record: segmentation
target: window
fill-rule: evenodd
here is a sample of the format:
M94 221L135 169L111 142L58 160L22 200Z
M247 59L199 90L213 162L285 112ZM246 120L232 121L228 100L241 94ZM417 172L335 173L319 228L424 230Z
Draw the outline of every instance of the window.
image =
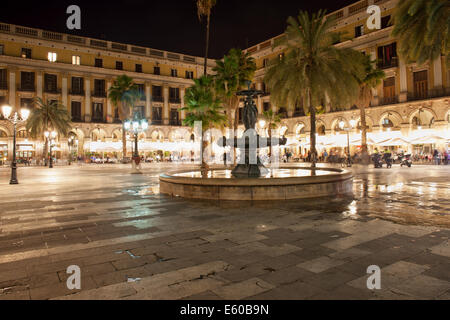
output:
M268 102L264 102L263 104L263 108L264 112L269 111L271 107L270 108L270 103Z
M21 90L30 91L34 91L35 85L35 73L33 72L21 72Z
M145 84L136 84L136 85L138 89L139 95L140 100L145 101L146 99L145 88Z
M21 57L24 58L31 59L31 52L32 52L30 48L22 48L21 51Z
M0 55L3 55L4 53L4 45L1 45L0 43Z
M160 67L156 66L154 68L154 74L156 75L160 75Z
M92 121L95 122L103 122L103 104L101 103L93 103L92 106Z
M53 52L48 52L48 61L51 62L56 62L57 58L57 53Z
M81 102L77 101L72 101L71 104L71 112L72 120L73 122L77 122L81 121Z
M160 102L164 101L163 100L162 93L162 87L160 86L152 86L152 95L153 101Z
M162 108L160 107L153 107L152 110L152 123L156 124L160 124L162 120Z
M106 97L105 88L105 80L99 79L94 79L94 96L97 97Z
M364 35L364 26L362 25L358 25L360 26L355 27L355 36L356 38L361 36Z
M34 99L32 98L21 98L20 101L20 105L22 108L26 108L31 110L34 106Z
M96 58L95 61L95 67L102 68L103 66L103 60L99 58Z
M142 64L136 64L135 66L135 70L137 73L141 73L143 72L142 68Z
M179 114L178 110L176 109L171 109L170 114L170 125L177 126L179 126L180 125Z
M171 69L171 76L173 77L177 77L177 69Z
M388 68L397 67L398 65L397 53L396 48L396 42L392 43L392 44L380 47L378 47L378 52L379 68Z
M414 72L413 76L414 84L414 98L417 99L426 99L428 96L428 72L429 71L425 70L424 71Z
M5 90L9 89L8 88L7 83L7 69L0 69L0 89Z
M243 110L244 110L243 108L239 108L238 113L238 120L241 125L243 122Z
M388 27L391 26L390 19L391 21L391 17L389 14L388 16L382 17L381 22L381 28L383 29Z
M383 82L383 93L384 97L383 100L384 104L391 104L396 102L395 82L395 77L389 77L391 78L386 78Z
M264 58L263 61L263 67L267 67L269 63L269 59L268 58Z
M81 63L81 57L79 56L72 56L72 64L75 65L80 65Z
M135 107L134 108L134 115L138 117L140 119L144 119L145 117L145 107L143 106L137 106Z
M44 74L44 88L45 92L54 93L58 92L57 91L57 76L52 74Z
M123 62L119 61L116 61L116 70L123 70Z
M71 94L79 95L83 95L84 93L84 82L82 77L72 77L72 87Z
M180 99L179 88L169 88L169 102L172 103L180 103Z
M393 128L394 126L393 122L388 118L384 118L382 124L383 128Z
M194 78L194 74L193 71L186 71L186 79L192 79Z
M285 53L281 53L280 55L279 53L279 59L280 61L283 60L284 56L285 58Z

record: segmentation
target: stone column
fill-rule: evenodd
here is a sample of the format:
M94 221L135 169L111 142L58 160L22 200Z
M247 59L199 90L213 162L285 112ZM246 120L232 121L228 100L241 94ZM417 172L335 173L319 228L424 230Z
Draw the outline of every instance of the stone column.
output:
M111 100L107 98L107 111L106 118L108 123L112 123L113 121L114 116L113 112L113 108ZM106 78L106 86L107 94L108 94L110 87L111 89L112 83L112 79L108 78L107 80Z
M91 78L90 76L86 76L85 79L85 101L84 105L85 115L85 122L90 122L91 120Z
M146 82L145 85L146 104L145 111L147 120L151 120L151 106L151 84L150 82Z
M433 62L434 80L434 89L438 95L439 94L442 92L443 87L442 70L442 66L441 57L439 54L439 57Z
M407 70L405 62L404 62L401 58L399 62L400 76L400 91L399 102L406 102L408 98L407 78Z
M184 87L180 87L180 94L181 104L181 108L184 108L185 107L184 103L185 89ZM184 120L186 117L186 112L185 110L181 110L181 120Z
M15 107L16 99L16 69L10 69L9 72L9 104L10 106Z
M38 72L37 70L36 85L36 91L37 97L42 98L43 98L43 71L39 70Z
M62 104L68 109L66 110L70 110L69 106L68 105L68 77L66 73L62 74Z
M163 123L164 125L168 125L169 123L169 88L167 84L164 84L163 89L164 102L163 113Z

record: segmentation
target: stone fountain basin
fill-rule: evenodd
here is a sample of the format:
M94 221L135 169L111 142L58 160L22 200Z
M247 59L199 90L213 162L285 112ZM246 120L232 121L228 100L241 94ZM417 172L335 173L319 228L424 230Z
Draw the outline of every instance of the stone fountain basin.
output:
M202 178L199 171L180 171L160 175L160 193L191 199L246 201L264 201L283 200L348 195L352 194L353 177L351 172L335 168L318 168L314 169L305 167L284 167L272 170L274 177L267 176L258 178L233 178L230 170L212 170L207 178Z

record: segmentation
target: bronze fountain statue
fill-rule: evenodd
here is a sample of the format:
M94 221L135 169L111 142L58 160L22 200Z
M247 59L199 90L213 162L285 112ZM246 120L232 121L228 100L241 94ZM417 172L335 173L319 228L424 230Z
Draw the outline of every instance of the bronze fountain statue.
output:
M242 159L236 167L232 170L232 175L237 178L258 178L266 175L270 172L262 163L258 155L258 148L280 145L285 145L287 141L286 137L280 138L276 141L272 138L272 142L269 138L263 138L258 135L256 131L256 123L258 119L258 110L253 100L264 93L264 92L256 90L250 88L251 83L249 80L248 85L248 90L244 90L237 93L237 95L246 97L243 110L243 122L245 127L245 131L242 138L235 137L233 140L228 140L224 137L218 141L218 144L224 147L227 146L239 148Z

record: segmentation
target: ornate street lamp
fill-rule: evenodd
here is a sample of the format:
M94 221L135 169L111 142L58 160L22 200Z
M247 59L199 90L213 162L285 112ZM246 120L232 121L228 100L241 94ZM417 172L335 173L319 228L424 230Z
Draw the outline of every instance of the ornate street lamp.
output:
M134 140L135 144L134 149L133 159L135 167L136 167L134 173L141 173L137 170L137 166L138 166L140 162L140 158L138 148L138 141L139 133L141 133L147 130L148 128L148 123L146 119L138 119L136 115L134 119L135 120L126 120L124 124L124 126L125 130L129 132L131 137L132 134L134 134Z
M11 175L10 184L18 184L17 175L16 149L16 128L18 124L22 122L26 122L31 111L23 107L20 111L20 116L18 112L12 113L13 109L10 105L6 105L2 107L2 113L4 118L12 123L14 128L13 149L13 159L11 167Z
M48 132L50 131L45 131L44 134L48 142L49 148L49 153L50 159L49 164L49 168L53 168L53 162L52 149L55 144L55 140L57 136L57 132L56 131Z
M347 127L345 121L343 120L340 121L339 124L340 129L346 131L347 137L347 167L351 167L352 165L351 161L350 148L349 132L355 127L356 123L357 122L353 119L351 119L350 122L350 127Z

